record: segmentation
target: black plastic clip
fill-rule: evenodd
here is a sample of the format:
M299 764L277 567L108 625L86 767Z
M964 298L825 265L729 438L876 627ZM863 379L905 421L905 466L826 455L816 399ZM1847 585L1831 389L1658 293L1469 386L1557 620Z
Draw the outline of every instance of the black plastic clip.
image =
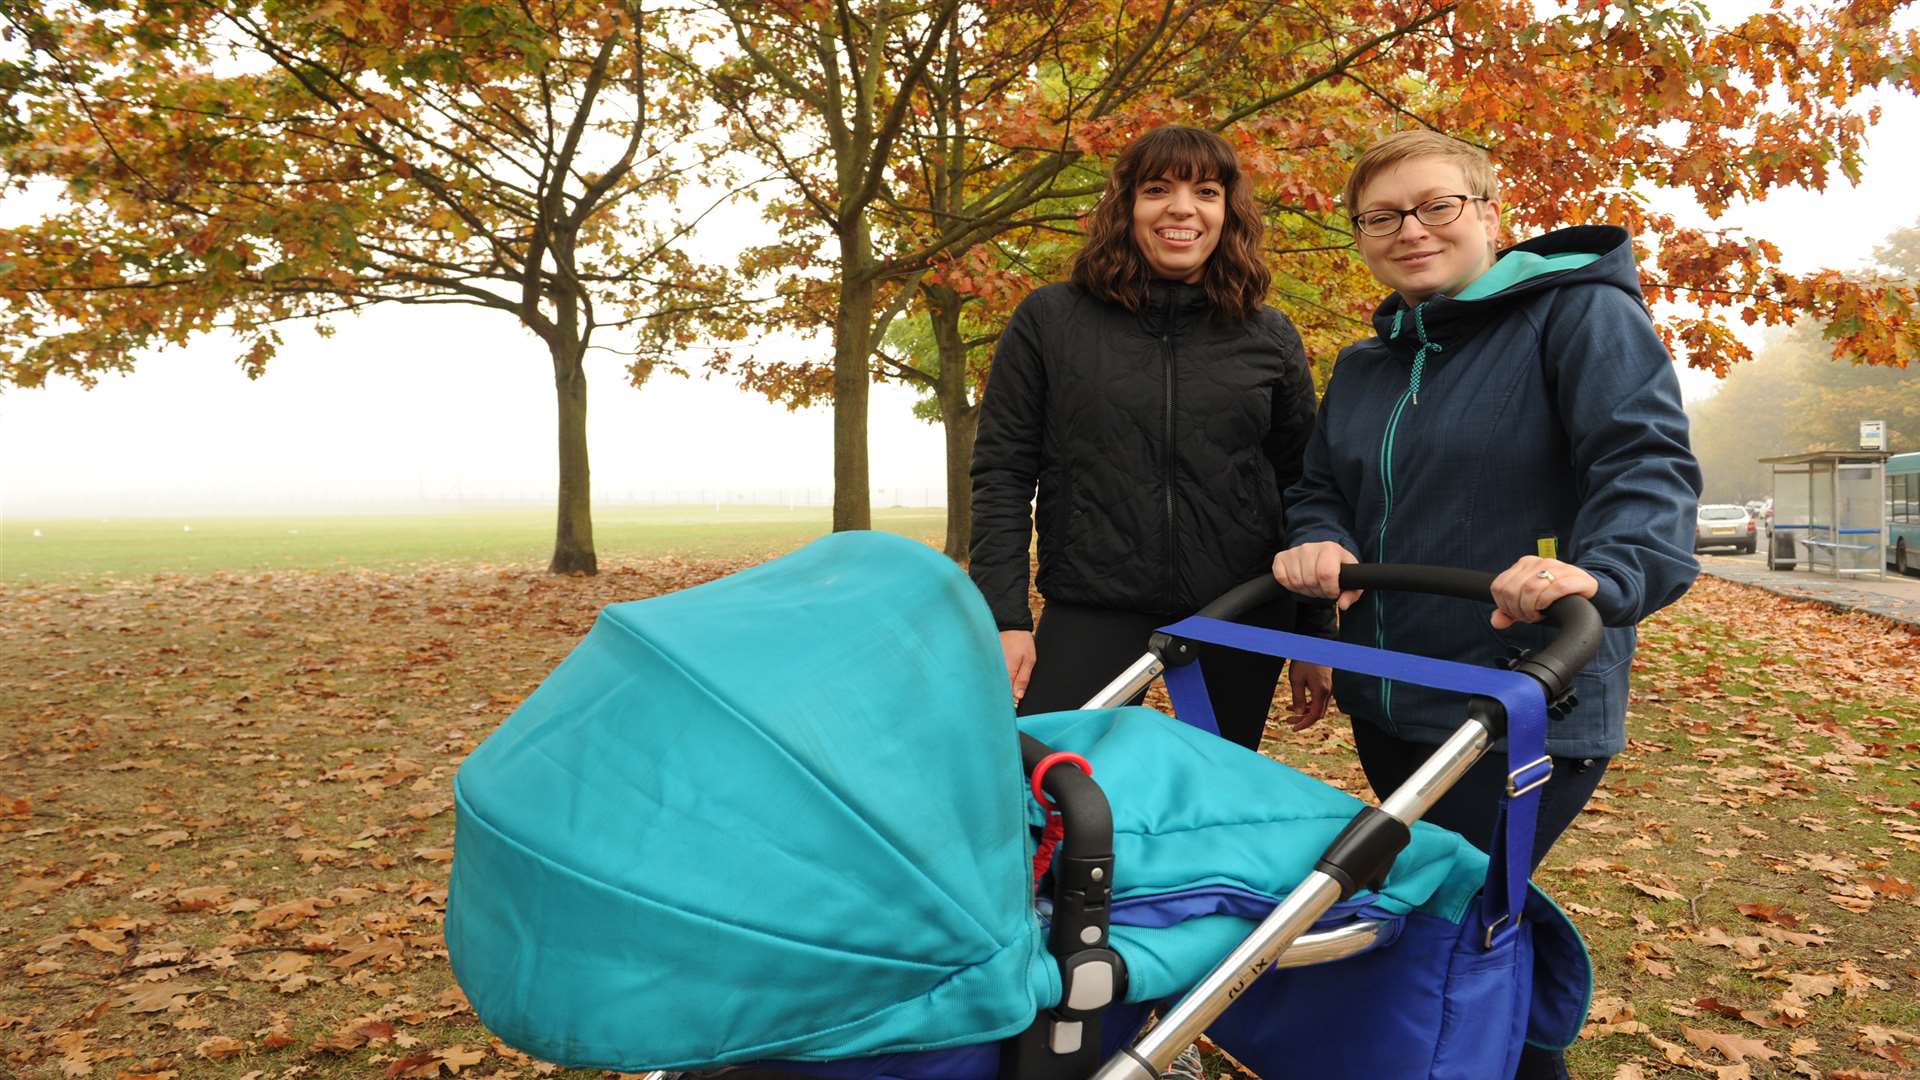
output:
M1157 631L1149 637L1148 648L1167 668L1183 666L1197 659L1198 655L1193 642L1183 638L1179 638L1161 631Z
M1342 900L1349 898L1362 887L1379 892L1396 858L1411 839L1408 825L1377 807L1367 807L1354 817L1323 853L1315 869L1335 879L1340 884Z
M1568 689L1546 705L1549 723L1565 719L1580 704L1570 685ZM1517 650L1504 663L1509 670L1519 670L1531 655L1530 650Z

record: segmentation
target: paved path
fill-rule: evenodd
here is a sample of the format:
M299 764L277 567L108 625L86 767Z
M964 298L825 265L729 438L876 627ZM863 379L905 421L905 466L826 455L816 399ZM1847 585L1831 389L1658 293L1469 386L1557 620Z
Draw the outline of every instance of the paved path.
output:
M1731 556L1704 554L1699 556L1704 573L1756 587L1787 597L1827 603L1843 609L1864 611L1920 627L1920 578L1900 577L1890 571L1885 579L1867 578L1836 578L1830 575L1812 573L1803 567L1792 571L1771 571L1766 568L1764 554L1749 556Z

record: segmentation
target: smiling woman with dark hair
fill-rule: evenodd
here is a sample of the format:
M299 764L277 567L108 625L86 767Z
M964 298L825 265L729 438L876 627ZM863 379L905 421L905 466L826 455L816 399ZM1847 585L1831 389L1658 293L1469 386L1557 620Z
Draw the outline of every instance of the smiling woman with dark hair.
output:
M1068 282L1041 287L1020 304L1000 337L986 391L973 461L971 572L999 624L1013 694L1023 714L1080 707L1143 651L1152 628L1193 612L1229 588L1263 572L1286 527L1281 494L1297 477L1314 414L1314 391L1301 340L1286 316L1263 303L1270 283L1249 181L1225 140L1199 128L1167 126L1142 134L1119 155ZM1221 734L1249 748L1258 747L1283 662L1229 650L1203 651L1202 658ZM1290 675L1294 723L1312 723L1326 708L1332 678L1325 668L1295 662ZM1331 610L1285 601L1249 620L1272 627L1331 633ZM1036 526L1039 534L1037 588L1047 603L1036 632L1028 601L1028 550Z
M1264 229L1232 148L1218 135L1190 127L1170 126L1156 129L1127 147L1117 162L1106 193L1090 217L1087 242L1073 262L1072 283L1085 291L1137 313L1148 303L1151 283L1157 278L1199 284L1214 312L1230 322L1253 318L1262 310L1271 280L1260 249ZM1206 190L1196 192L1193 214L1211 219L1211 230L1172 229L1166 208L1175 185L1202 182Z

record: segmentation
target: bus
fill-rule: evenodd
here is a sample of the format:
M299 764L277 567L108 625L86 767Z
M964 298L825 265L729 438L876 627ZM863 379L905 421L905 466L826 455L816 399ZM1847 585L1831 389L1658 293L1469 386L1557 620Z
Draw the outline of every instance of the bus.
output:
M1886 554L1888 567L1902 574L1920 575L1920 451L1893 455L1885 461L1887 533Z

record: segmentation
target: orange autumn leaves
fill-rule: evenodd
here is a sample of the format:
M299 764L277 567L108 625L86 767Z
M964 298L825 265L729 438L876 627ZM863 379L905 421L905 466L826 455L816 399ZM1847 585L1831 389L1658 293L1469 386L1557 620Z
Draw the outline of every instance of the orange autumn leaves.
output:
M1002 316L1097 193L1101 164L1147 125L1178 121L1224 126L1259 182L1277 270L1317 356L1349 338L1375 293L1357 276L1334 195L1354 152L1393 128L1424 124L1490 147L1501 166L1515 235L1581 221L1627 225L1653 252L1646 283L1668 337L1695 365L1721 372L1747 354L1723 323L1819 319L1841 354L1897 366L1915 353L1913 283L1829 270L1790 274L1769 238L1684 227L1643 200L1647 187L1682 190L1712 212L1793 186L1829 191L1860 177L1868 130L1862 94L1920 92L1906 2L1774 8L1720 24L1695 5L1576 3L1544 13L1519 0L1443 4L1377 0L1326 7L1078 0L975 6L936 2L916 22L879 6L847 5L843 56L823 71L810 34L836 6L629 8L568 2L531 14L420 0L361 0L326 18L250 6L234 46L259 61L222 70L201 48L228 16L216 5L43 4L9 73L21 116L0 149L11 176L64 186L72 202L41 221L0 230L0 381L21 385L128 369L145 350L227 328L243 341L242 362L256 374L281 343L273 327L377 303L468 302L493 307L547 333L547 306L583 288L638 341L637 373L758 329L828 330L853 302L866 328L925 273ZM688 258L684 238L698 212L652 227L698 174L722 179L735 159L716 156L727 139L780 180L764 188L770 236L724 273ZM556 157L575 118L529 107L536 100L579 105L577 123L651 155L700 144L702 153L644 176L629 159ZM615 98L644 104L644 130L603 105ZM829 70L862 70L864 94L844 94ZM530 273L546 257L579 261L556 280ZM936 49L916 35L939 25L956 31ZM731 129L699 119L714 104L738 121ZM542 189L537 177L573 171L577 183ZM837 240L856 233L881 238L855 251ZM1665 308L1683 299L1705 306L1701 317ZM738 373L769 379L766 360Z

